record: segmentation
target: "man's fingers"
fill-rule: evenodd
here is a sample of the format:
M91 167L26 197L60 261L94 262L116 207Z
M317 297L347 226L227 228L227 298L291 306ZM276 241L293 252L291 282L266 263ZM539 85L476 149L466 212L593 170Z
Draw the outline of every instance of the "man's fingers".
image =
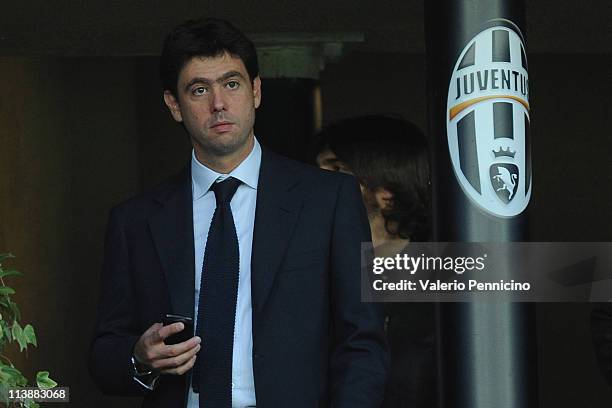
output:
M190 339L186 341L172 345L167 345L164 350L163 355L169 357L177 356L186 352L190 350L201 343L201 338L196 336L195 336Z
M134 349L134 355L137 361L144 364L149 365L154 354L151 351L155 342L154 338L158 337L157 333L162 327L162 323L155 323L147 329L141 336L137 342Z
M162 326L163 327L162 323L155 323L149 327L145 332L144 334L150 334L154 332L159 330Z
M162 341L174 334L181 332L184 328L184 324L181 322L176 322L178 323L173 323L169 325L164 326L158 330L158 334L161 340Z
M157 336L157 332L164 326L160 323L155 323L152 325L143 333L142 338L146 339L148 340L153 338L153 339Z
M167 370L172 370L176 373L184 369L184 367L200 348L201 337L194 337L184 342L173 345L165 345L163 340L168 337L185 329L183 322L180 322L165 326L160 323L156 323L149 328L141 337L137 343L134 350L134 354L136 358L140 363L158 371ZM179 367L183 367L179 371Z
M187 362L180 366L175 368L163 370L159 372L162 374L181 375L182 375L192 368L195 363L197 355L192 356Z
M158 371L163 374L181 374L188 370L194 364L190 364L190 362L193 358L194 362L198 351L199 351L201 347L199 344L186 352L176 356L155 361L153 367Z

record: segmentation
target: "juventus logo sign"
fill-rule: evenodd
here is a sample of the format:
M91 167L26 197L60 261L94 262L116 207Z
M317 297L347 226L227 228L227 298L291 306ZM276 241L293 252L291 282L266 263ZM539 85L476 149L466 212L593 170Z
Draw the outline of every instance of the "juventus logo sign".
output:
M450 154L455 175L462 189L472 202L489 214L500 217L512 217L518 215L527 207L531 193L531 165L529 131L529 88L526 53L520 30L511 22L503 20L479 33L465 46L456 63L450 80L447 104L447 131Z

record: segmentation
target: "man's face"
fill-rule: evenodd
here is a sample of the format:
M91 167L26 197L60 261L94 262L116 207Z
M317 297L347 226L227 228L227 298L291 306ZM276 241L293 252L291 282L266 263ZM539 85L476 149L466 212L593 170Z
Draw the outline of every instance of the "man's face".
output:
M177 97L167 90L164 93L164 100L175 120L183 123L191 138L198 159L208 157L222 157L241 154L248 151L252 145L255 110L261 102L261 82L258 76L251 83L242 59L226 54L216 57L195 57L186 63L180 72L177 83Z

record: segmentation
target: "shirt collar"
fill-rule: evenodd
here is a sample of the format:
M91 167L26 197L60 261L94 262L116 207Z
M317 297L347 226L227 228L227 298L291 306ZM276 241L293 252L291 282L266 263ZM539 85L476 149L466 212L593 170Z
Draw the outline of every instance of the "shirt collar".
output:
M194 201L199 199L207 193L214 182L220 177L225 178L230 176L236 178L249 187L253 189L257 189L262 152L261 147L255 137L253 148L249 154L236 168L226 175L217 172L200 163L197 159L194 150L192 150L191 172L192 176L192 193Z

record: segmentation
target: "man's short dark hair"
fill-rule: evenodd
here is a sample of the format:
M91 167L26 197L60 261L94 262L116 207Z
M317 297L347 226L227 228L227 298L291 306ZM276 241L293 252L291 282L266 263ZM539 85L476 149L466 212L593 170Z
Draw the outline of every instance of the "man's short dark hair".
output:
M255 46L246 36L229 22L221 19L209 18L205 19L201 18L194 20L190 20L176 27L165 39L160 61L160 72L163 89L171 91L177 97L177 85L179 73L186 63L195 57L217 57L227 53L234 57L240 58L244 64L252 82L259 74L258 61Z

